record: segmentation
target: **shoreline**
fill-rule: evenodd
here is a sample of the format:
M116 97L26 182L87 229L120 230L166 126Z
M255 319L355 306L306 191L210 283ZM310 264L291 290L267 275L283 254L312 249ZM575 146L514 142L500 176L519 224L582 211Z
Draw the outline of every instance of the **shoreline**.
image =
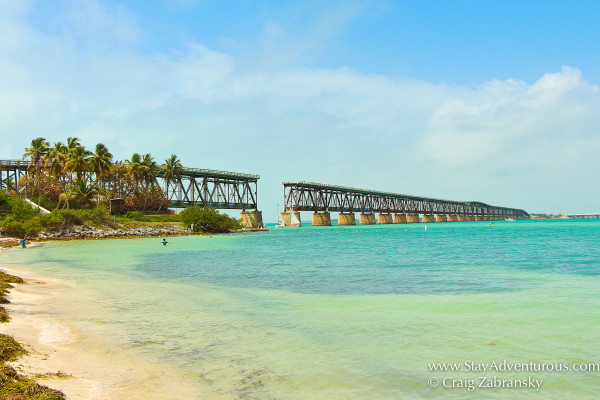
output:
M93 400L124 399L138 400L172 398L187 399L204 398L208 399L219 398L206 387L184 379L185 372L175 367L119 347L112 338L91 333L70 323L64 305L72 301L93 302L94 295L76 287L68 282L40 275L28 270L26 266L8 267L0 264L0 270L23 279L24 284L14 284L6 296L12 303L4 305L10 317L10 322L0 324L0 333L11 336L29 352L9 363L19 374L33 380L39 384L61 392L69 399Z

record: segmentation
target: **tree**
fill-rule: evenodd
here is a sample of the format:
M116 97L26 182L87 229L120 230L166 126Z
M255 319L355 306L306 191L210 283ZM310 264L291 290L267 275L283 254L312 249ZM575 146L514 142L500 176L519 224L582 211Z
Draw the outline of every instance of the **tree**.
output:
M67 158L65 166L68 171L75 174L77 178L77 182L84 180L87 181L86 171L87 172L91 171L90 164L90 157L93 153L87 150L82 146L78 146L69 152Z
M61 142L55 142L53 147L50 147L45 157L45 166L50 176L58 180L63 193L66 193L66 177L63 172L67 156L67 147ZM59 199L56 208L60 206L61 201L59 195Z
M166 186L166 199L169 200L169 189L172 183L181 181L181 176L183 172L183 167L180 161L176 155L172 154L165 162L161 167L163 176L165 180Z
M76 199L80 207L83 207L89 204L93 197L97 194L97 190L96 186L92 184L88 184L83 180L79 180L75 185L73 193L74 198Z
M39 137L32 140L30 147L25 149L25 154L24 152L23 158L30 158L29 168L35 165L35 171L37 184L38 194L38 212L39 210L39 205L41 201L40 173L40 166L41 162L48 151L49 145L45 138Z
M144 183L144 191L143 189L144 202L143 211L146 211L147 200L149 193L149 189L157 186L156 176L160 170L158 164L154 160L151 154L145 154L142 160L142 164L145 168L142 175L142 180Z
M91 155L90 166L92 171L95 175L95 180L96 184L109 172L112 164L112 155L104 144L100 143L96 145L96 152Z

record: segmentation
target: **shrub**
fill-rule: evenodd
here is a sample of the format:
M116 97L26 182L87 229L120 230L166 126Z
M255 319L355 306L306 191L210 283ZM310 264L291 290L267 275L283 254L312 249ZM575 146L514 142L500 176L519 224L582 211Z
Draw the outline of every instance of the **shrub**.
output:
M38 211L30 206L25 200L15 197L11 197L8 201L10 208L11 213L13 218L17 220L22 221L29 219L37 215Z
M240 223L238 219L232 218L226 215L220 214L217 210L195 206L191 206L182 211L180 215L183 222L188 226L194 225L194 231L217 232L228 232L234 229L240 228Z

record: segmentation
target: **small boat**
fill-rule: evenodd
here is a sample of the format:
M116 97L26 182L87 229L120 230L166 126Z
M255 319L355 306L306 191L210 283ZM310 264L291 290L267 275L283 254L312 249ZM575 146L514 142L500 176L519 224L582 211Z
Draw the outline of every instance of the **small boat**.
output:
M516 220L512 218L509 218L505 219L505 221L516 221Z

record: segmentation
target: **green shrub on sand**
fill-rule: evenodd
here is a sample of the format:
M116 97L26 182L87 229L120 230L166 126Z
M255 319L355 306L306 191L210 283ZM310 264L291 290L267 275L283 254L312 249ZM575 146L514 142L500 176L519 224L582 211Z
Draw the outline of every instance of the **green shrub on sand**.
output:
M180 213L182 220L186 226L194 225L194 231L198 231L220 233L226 233L241 227L239 220L220 213L216 210L204 207L190 206Z

